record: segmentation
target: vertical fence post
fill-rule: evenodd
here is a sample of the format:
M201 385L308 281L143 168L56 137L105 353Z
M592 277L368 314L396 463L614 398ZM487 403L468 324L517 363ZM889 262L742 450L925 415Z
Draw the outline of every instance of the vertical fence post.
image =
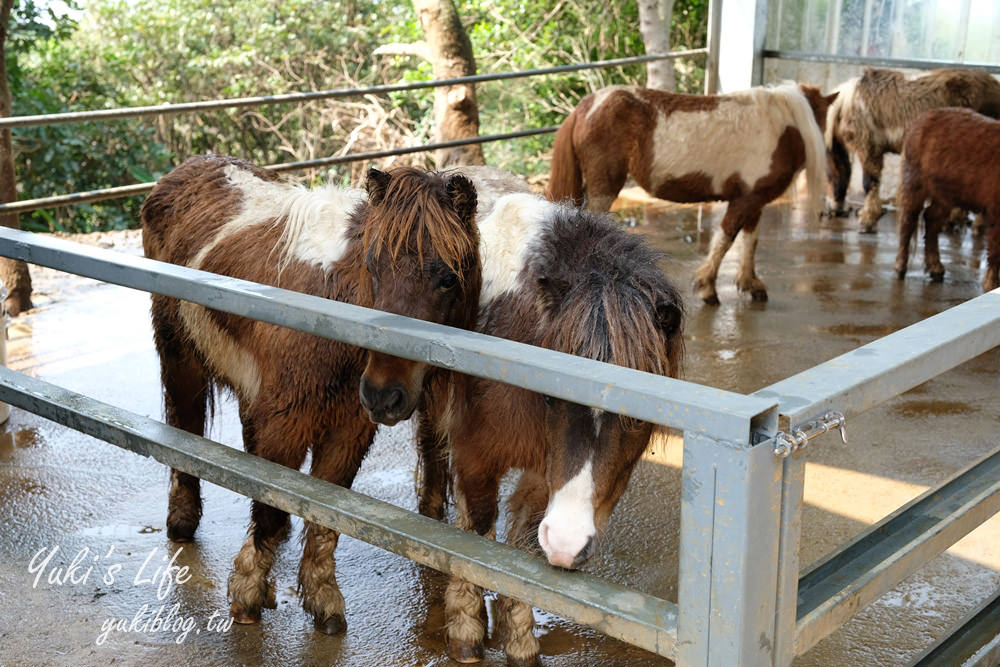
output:
M788 664L783 655L787 641L776 630L777 619L786 616L788 602L783 599L779 609L779 590L787 586L788 574L779 572L782 537L782 504L784 461L774 454L771 440L778 424L776 407L756 418L745 443L720 441L695 433L685 433L683 458L678 629L678 666L720 665L727 667ZM791 603L792 629L794 634L794 602ZM784 646L775 645L780 638Z
M795 655L795 641L797 622L798 585L800 570L799 556L804 492L805 450L800 449L783 460L782 469L781 511L778 560L777 600L775 614L774 664L780 666L790 665Z
M720 47L721 19L722 0L709 0L708 15L707 44L707 53L705 77L705 94L710 95L718 94L719 88L719 69Z

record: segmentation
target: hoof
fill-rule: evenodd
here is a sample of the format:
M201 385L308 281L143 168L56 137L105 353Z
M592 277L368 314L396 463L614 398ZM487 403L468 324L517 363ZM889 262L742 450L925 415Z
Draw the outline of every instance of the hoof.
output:
M877 223L861 223L859 227L859 232L863 234L873 234L877 233Z
M247 610L241 605L235 602L231 604L230 615L234 622L240 624L256 624L260 622L261 615L260 610L252 611Z
M317 617L314 618L314 625L317 630L328 635L336 635L344 633L347 627L346 621L343 615L335 613L324 621Z
M198 526L198 522L185 522L174 525L167 524L167 536L170 541L178 543L185 543L193 541L194 534Z
M898 281L899 280L904 280L907 272L908 271L904 268L900 269L896 269L895 271L895 275Z
M751 295L752 301L757 302L768 302L768 295L766 290L758 289L760 290L752 290Z
M931 282L935 283L939 283L943 282L944 276L944 269L939 271L929 271L928 274Z
M541 667L541 662L537 654L531 658L517 659L507 655L507 663L508 667Z
M484 659L484 648L482 642L472 643L464 643L455 641L448 639L448 655L453 661L464 664L478 663Z
M708 305L718 306L720 303L718 296L714 293L701 297L704 303Z

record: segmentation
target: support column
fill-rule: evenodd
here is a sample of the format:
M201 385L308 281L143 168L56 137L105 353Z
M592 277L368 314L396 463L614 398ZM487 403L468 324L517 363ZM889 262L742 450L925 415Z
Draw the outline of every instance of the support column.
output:
M771 439L777 427L777 410L773 409L755 419L755 428L745 443L717 441L699 434L685 434L682 487L678 637L678 666L722 665L729 667L790 664L794 648L795 614L798 573L798 546L801 511L801 462L795 459L782 459L774 455ZM783 513L783 498L788 502Z
M714 0L721 3L720 18L720 26L726 26L717 43L719 48L719 93L726 93L744 89L763 83L763 60L761 56L766 36L768 8L767 0L726 1ZM712 7L710 5L710 35L712 30L711 17ZM708 47L711 52L712 46L711 39Z

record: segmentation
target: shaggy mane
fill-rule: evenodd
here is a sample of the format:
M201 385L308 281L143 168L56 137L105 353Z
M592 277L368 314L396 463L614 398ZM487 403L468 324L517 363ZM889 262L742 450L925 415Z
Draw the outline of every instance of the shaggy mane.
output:
M408 167L402 167L390 171L391 179L379 205L369 206L363 225L363 248L373 259L377 259L386 252L394 264L403 256L415 251L418 262L425 261L423 242L426 234L434 251L446 265L462 279L462 265L478 253L478 233L470 231L446 205L449 200L444 181L439 175ZM432 178L440 181L439 187L429 189L426 182ZM388 201L393 203L391 209L384 205Z
M663 301L673 303L683 312L682 297L656 267L664 255L651 249L640 239L622 230L605 215L562 207L531 260L533 273L569 285L568 289L552 315L545 320L542 345L553 349L654 374L677 377L684 348L680 331L668 339L656 322L656 304Z

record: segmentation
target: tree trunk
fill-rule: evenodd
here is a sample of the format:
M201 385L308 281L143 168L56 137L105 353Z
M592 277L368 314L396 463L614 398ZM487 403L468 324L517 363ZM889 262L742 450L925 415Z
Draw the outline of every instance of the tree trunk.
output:
M13 317L31 308L31 280L27 265L22 261L0 258L0 277L9 294L4 304L8 313ZM0 131L0 202L15 202L17 198L11 131L7 127ZM0 5L0 117L9 117L12 111L12 99L8 84L5 53L4 48L6 43L13 0L1 0ZM0 215L0 225L19 229L18 213Z
M471 42L461 23L452 0L412 0L429 49L429 56L436 80L474 75L476 71ZM447 141L475 137L479 135L479 118L475 87L471 85L462 85L435 88L435 141ZM436 151L435 158L438 168L460 165L485 165L481 143Z
M639 0L638 5L640 20L640 30L647 54L661 54L670 52L670 30L674 0ZM669 59L647 63L647 87L665 90L673 92L676 88L673 61Z

